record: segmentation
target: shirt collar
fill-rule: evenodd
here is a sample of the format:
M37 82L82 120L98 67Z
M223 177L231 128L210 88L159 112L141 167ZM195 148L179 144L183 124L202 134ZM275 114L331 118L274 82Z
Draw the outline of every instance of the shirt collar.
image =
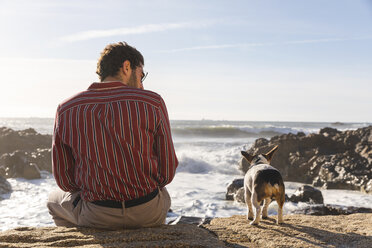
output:
M119 88L126 87L128 86L119 81L110 81L108 82L102 82L96 83L98 82L93 83L89 86L88 90L106 90Z

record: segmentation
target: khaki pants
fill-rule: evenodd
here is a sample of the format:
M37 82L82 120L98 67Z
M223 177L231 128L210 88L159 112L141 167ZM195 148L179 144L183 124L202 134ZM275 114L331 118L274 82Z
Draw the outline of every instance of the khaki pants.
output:
M166 216L171 204L171 200L168 192L166 188L163 188L155 198L143 204L128 208L120 208L122 209L99 206L81 199L75 207L73 203L76 198L79 194L79 192L71 193L60 190L55 191L50 194L47 204L48 210L57 226L79 226L110 229L123 229L158 226L165 223Z

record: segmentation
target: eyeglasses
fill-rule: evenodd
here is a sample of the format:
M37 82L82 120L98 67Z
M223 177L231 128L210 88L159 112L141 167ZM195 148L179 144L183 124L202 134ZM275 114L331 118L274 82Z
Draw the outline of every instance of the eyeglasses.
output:
M141 82L143 82L146 78L148 74L148 72L144 71L142 71Z

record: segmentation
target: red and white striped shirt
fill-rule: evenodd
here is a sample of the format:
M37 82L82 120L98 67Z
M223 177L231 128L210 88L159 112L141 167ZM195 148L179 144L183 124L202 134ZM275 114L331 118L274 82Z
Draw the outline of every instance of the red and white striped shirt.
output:
M53 173L58 185L62 190L72 192L81 191L81 198L87 201L104 200L113 200L120 201L134 199L148 194L158 187L162 188L171 182L174 177L178 162L173 145L169 120L166 106L160 95L150 91L129 87L119 82L109 82L107 83L93 83L88 89L74 96L60 104L57 110L54 129L52 153L53 163Z

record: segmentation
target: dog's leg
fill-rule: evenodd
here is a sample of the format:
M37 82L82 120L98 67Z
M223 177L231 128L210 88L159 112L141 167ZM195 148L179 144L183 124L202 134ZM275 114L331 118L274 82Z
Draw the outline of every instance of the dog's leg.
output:
M252 208L251 196L251 192L249 191L247 187L245 187L245 200L247 207L247 219L249 220L253 220L254 216Z
M262 217L263 219L267 219L268 217L268 207L271 201L271 198L266 198L264 201L264 206L262 212Z
M278 204L278 215L277 224L282 224L284 222L283 219L283 208L285 200L285 196L284 189L281 194L277 197L276 196L276 200Z
M251 222L249 223L252 225L256 225L260 222L261 216L261 209L260 202L258 202L258 197L256 192L254 191L251 198L252 203L255 208L256 212L254 220Z

